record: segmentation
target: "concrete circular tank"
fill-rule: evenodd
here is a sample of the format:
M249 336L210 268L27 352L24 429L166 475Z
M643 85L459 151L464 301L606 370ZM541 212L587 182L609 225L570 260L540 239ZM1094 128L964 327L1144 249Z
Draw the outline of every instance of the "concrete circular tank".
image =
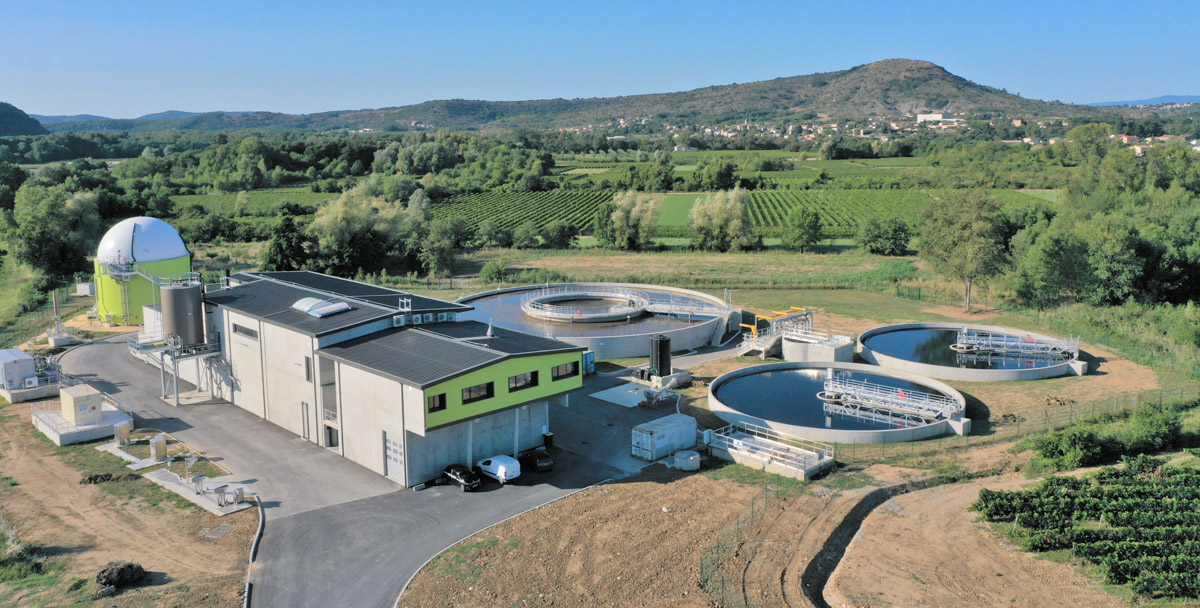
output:
M969 431L969 420L965 419L965 398L957 391L944 383L909 373L864 364L819 362L786 362L752 366L729 372L715 379L709 387L709 409L729 423L743 422L767 427L787 435L818 441L840 443L887 443L922 439L950 433L964 434ZM852 402L857 400L859 405L870 403L875 398L876 407L856 408ZM830 388L840 394L841 401L831 400ZM851 397L850 390L861 389L860 397ZM919 417L904 414L918 411L925 412ZM830 371L838 383L829 385ZM896 416L880 415L890 409Z
M954 323L913 323L878 327L862 333L858 339L860 355L864 360L886 368L910 372L934 378L968 381L1001 381L1041 379L1086 372L1086 367L1078 359L1078 340L1064 339L1007 327Z
M671 338L672 351L688 350L720 342L727 332L738 329L734 311L721 299L696 291L655 285L614 283L561 283L545 285L529 285L489 291L461 298L458 302L474 306L475 310L460 314L459 318L494 324L501 327L554 338L595 351L597 360L647 356L650 351L650 336L665 335Z

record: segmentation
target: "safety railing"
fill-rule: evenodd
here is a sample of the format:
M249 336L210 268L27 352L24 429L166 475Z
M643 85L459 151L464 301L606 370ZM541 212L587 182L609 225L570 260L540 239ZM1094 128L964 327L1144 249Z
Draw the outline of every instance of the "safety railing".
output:
M956 342L951 348L959 352L986 352L1053 355L1077 357L1079 352L1079 338L1051 339L1037 338L1031 335L1022 337L988 332L971 331L964 328L957 332Z
M831 374L824 381L824 393L832 400L843 402L851 402L932 419L950 418L960 411L961 407L957 401L948 397L920 391L887 386L850 378L845 373Z

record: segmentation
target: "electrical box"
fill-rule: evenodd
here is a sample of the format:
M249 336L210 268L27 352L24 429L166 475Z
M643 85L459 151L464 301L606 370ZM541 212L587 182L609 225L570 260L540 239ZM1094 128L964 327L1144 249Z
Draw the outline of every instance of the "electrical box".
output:
M81 384L60 389L60 397L61 415L69 423L75 426L82 426L100 423L102 413L102 407L101 392L85 384Z
M150 460L157 462L163 460L167 457L167 439L165 435L159 435L150 439L149 443L151 453Z

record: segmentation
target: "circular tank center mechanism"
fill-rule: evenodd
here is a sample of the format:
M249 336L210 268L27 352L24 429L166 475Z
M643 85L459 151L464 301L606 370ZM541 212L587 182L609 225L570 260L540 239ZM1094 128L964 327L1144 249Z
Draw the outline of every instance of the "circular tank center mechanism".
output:
M615 288L562 288L560 289L535 291L526 295L521 302L521 310L525 315L544 320L574 323L595 323L628 320L645 315L650 305L650 296L631 289Z

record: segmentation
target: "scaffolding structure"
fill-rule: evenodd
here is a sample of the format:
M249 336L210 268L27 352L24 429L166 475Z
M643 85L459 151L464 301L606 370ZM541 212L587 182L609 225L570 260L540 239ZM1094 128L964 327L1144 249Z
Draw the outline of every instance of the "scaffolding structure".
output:
M961 410L960 404L954 399L938 394L883 385L853 378L846 372L836 373L829 368L824 381L823 390L818 396L823 401L825 414L901 426L922 425L955 417Z

